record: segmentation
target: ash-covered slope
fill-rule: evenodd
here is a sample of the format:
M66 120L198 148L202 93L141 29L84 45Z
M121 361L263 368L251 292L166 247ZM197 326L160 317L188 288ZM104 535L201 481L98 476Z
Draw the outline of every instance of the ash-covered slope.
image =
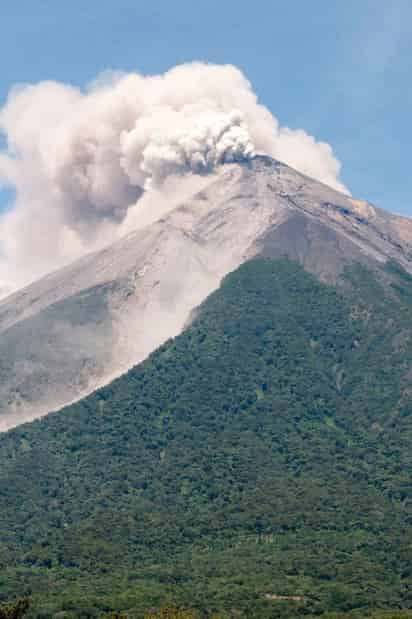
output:
M0 303L0 431L44 414L82 396L138 363L165 340L179 333L190 318L191 313L219 284L223 276L251 257L262 255L275 258L286 255L297 260L323 281L336 282L347 262L360 261L377 268L389 258L395 259L408 271L412 272L412 221L379 210L364 202L356 201L325 186L268 157L258 156L247 163L223 165L201 190L158 221L125 237L102 251L90 255L18 292Z

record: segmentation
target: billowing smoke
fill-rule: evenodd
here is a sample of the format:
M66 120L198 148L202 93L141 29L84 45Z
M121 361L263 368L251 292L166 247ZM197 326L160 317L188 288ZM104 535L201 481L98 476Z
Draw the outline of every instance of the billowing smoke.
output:
M131 182L149 187L153 184L160 185L168 176L185 174L188 172L200 174L210 172L219 164L245 160L254 154L254 144L244 121L243 114L238 111L225 112L213 111L202 105L187 105L178 111L169 109L157 110L155 116L147 119L144 123L137 123L133 130L122 135L121 141L123 157L122 166ZM151 137L148 142L148 132Z
M219 164L245 160L255 153L269 154L341 191L346 190L339 180L340 165L328 144L318 142L303 131L283 128L266 108L258 103L250 84L236 67L195 63L178 66L162 75L145 77L137 74L104 74L84 92L71 86L53 82L45 82L13 89L0 113L0 126L8 145L0 158L0 184L14 188L16 195L15 204L0 220L0 243L4 258L0 258L0 281L5 280L8 286L21 286L34 278L114 239L123 230L122 223L133 208L133 221L139 222L140 197L148 190L160 192L170 177L209 174Z

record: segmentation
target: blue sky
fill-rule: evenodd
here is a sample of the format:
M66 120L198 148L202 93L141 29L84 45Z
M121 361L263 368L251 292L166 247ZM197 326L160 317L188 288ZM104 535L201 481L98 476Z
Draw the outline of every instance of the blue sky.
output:
M105 69L136 70L143 73L160 73L178 63L196 60L235 64L244 71L261 100L284 125L303 128L317 138L329 142L343 165L342 179L355 196L365 198L386 209L412 216L412 196L409 147L412 141L412 124L410 120L412 105L411 55L412 49L412 1L396 0L391 3L381 0L252 0L145 1L133 0L75 0L65 3L52 0L3 0L0 9L0 103L4 102L10 88L16 83L53 79L84 85ZM2 192L0 203L6 203L7 194Z

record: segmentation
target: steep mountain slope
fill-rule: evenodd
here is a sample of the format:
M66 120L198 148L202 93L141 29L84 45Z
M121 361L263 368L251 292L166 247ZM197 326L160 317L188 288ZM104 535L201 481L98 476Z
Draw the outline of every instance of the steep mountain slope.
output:
M200 192L145 229L135 231L103 251L90 255L22 290L0 303L0 431L71 402L133 366L167 339L180 333L195 307L217 288L223 276L249 258L259 255L274 257L286 255L296 259L323 281L335 282L346 263L356 260L372 266L383 264L388 257L396 259L406 270L411 270L412 223L408 220L385 213L365 203L350 199L272 159L259 156L247 163L222 166Z
M341 289L321 283L294 262L259 258L246 263L226 278L221 286L202 306L185 333L168 342L130 372L76 405L0 436L0 599L28 593L34 596L39 618L64 608L67 617L92 615L100 609L140 609L172 600L205 610L219 609L233 616L275 617L354 609L412 607L412 499L411 472L412 408L410 384L412 357L412 277L394 262L388 262L377 275L358 263L345 266Z

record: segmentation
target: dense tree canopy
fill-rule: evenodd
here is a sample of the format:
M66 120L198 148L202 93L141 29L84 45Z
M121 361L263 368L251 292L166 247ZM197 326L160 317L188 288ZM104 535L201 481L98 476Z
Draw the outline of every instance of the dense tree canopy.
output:
M324 286L291 261L255 259L225 278L221 288L205 302L184 334L160 347L149 359L107 387L63 411L14 430L0 437L0 600L26 594L33 597L32 616L92 617L115 610L137 615L166 604L178 604L209 615L219 612L224 616L275 617L404 608L412 608L412 409L410 384L412 373L412 280L395 264L388 264L384 276L379 278L359 265L348 269L341 289Z

